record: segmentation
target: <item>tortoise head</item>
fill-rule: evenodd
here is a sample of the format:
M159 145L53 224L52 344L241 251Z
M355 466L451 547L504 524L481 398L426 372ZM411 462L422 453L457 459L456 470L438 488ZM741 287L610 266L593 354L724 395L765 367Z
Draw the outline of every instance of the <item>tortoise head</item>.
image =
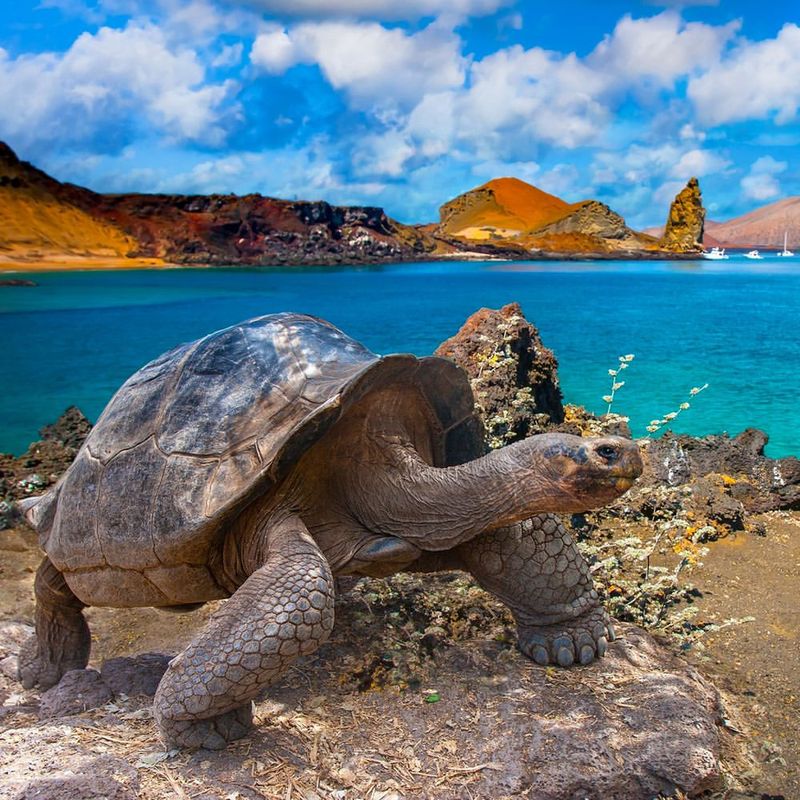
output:
M519 444L522 453L526 451L530 460L526 470L533 493L549 497L547 510L559 512L578 512L600 507L614 500L630 488L642 472L643 466L638 446L631 440L614 436L587 438L566 434L555 433L535 436Z

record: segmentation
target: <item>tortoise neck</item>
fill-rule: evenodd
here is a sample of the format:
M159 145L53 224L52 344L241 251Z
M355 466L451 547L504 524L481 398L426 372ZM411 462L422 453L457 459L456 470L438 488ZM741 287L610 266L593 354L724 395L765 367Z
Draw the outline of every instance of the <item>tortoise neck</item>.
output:
M536 452L528 440L490 453L482 458L457 466L440 468L429 465L408 444L388 443L385 450L390 469L369 472L361 478L362 493L355 512L362 523L374 532L404 539L424 550L446 550L471 539L484 531L517 522L541 511L549 510L554 494L553 484L545 479L544 469L537 471L537 481L528 480Z

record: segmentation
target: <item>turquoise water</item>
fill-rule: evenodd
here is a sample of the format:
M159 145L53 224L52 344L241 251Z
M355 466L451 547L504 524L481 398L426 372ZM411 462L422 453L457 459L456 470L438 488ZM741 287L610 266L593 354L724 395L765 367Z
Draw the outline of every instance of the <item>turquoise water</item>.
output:
M593 263L430 263L362 268L275 269L212 269L53 273L12 276L34 279L38 287L0 287L0 340L3 344L3 377L0 395L0 451L21 453L41 428L73 403L94 420L117 387L142 364L175 345L252 316L288 309L325 317L378 353L406 351L425 355L458 329L468 315L481 306L497 307L517 300L558 357L564 398L602 413L609 382L607 371L621 354L636 354L613 409L630 416L635 435L643 435L647 421L677 408L692 386L710 385L675 422L672 429L697 435L759 427L769 432L769 455L800 455L800 335L800 259L767 262Z

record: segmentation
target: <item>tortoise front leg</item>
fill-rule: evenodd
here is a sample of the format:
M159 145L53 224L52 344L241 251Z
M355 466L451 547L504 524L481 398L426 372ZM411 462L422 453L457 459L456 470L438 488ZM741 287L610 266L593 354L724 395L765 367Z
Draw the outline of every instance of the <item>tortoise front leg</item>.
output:
M67 584L62 573L45 556L37 571L33 588L36 600L35 619L35 634L24 643L19 654L19 678L26 689L37 685L44 690L58 683L67 671L86 668L91 646L90 632L81 610L86 607L75 595Z
M594 588L587 564L558 517L552 514L541 514L521 523L487 532L455 549L464 569L472 573L481 586L495 595L510 608L517 622L520 650L539 664L556 663L566 667L575 662L586 664L605 653L608 641L615 639L613 628Z
M286 671L296 658L313 652L328 638L334 622L333 581L327 562L300 519L292 516L268 530L268 550L264 565L253 573L210 619L208 625L183 652L173 659L158 688L154 702L154 716L166 746L220 748L246 733L251 723L251 701L272 681Z

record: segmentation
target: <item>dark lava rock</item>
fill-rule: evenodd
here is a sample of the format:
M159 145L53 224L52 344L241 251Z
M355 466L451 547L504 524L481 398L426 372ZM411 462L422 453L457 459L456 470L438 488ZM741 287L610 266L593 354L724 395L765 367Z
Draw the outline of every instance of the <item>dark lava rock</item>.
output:
M19 457L0 453L0 530L17 525L21 521L12 506L12 501L42 493L54 484L71 463L92 427L84 415L72 405L53 424L43 427L40 432L42 439L31 444L26 452Z
M69 406L55 423L42 427L39 432L43 441L54 441L78 450L92 429L92 424L76 406Z
M696 517L702 520L721 526L728 531L740 531L745 529L745 510L742 503L731 495L724 481L713 479L720 476L706 476L696 479L692 484L691 500L689 504Z
M142 695L154 696L159 683L169 664L170 657L162 654L154 653L148 653L132 657L120 657L111 659L104 662L101 668L102 679L115 695L124 694L130 696Z
M763 454L768 438L765 433L756 429L748 429L733 438L725 434L698 438L669 433L649 443L647 449L647 469L638 484L676 486L697 482L700 478L715 474L723 476L732 498L741 503L747 511L755 513L783 509L787 510L800 509L800 461L794 457L772 459Z
M85 760L80 763L65 765L63 771L33 780L14 796L14 800L136 800L139 796L139 780L135 769L125 761L112 756L104 755L89 761Z
M40 718L49 718L67 716L101 706L110 701L113 696L111 690L97 671L92 669L72 670L64 675L59 683L42 694L39 714Z
M518 303L511 303L498 310L483 308L469 317L457 334L440 345L434 354L453 360L467 372L486 431L488 447L499 447L522 439L563 421L564 411L557 373L558 364L553 352L544 346L536 328L526 320Z

